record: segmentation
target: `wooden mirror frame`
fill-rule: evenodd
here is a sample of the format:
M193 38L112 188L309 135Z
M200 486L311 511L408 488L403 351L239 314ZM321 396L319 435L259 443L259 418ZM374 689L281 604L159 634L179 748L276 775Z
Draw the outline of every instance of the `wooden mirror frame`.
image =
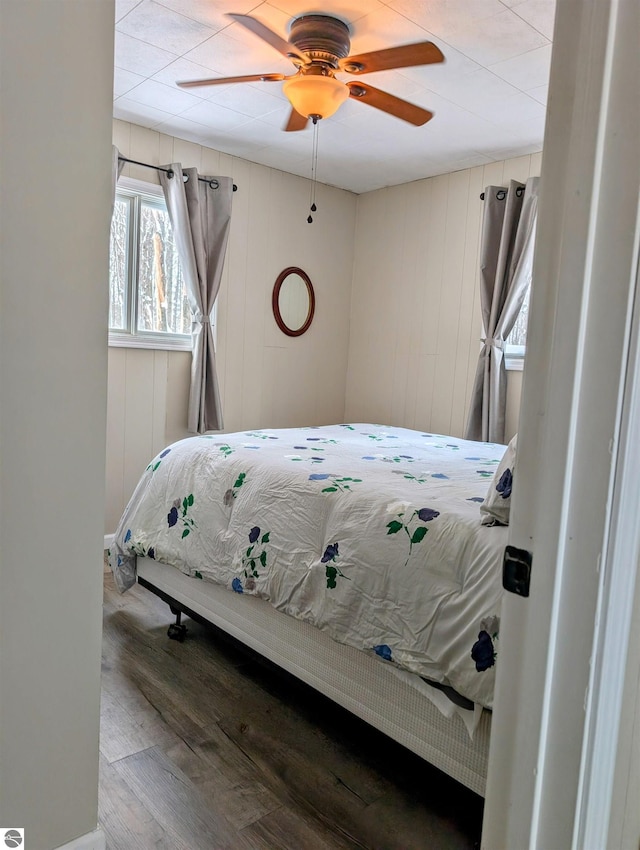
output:
M284 334L294 337L304 334L310 326L315 312L315 295L312 283L309 277L304 271L297 267L286 267L279 275L274 285L272 297L272 309L275 320L279 328ZM309 298L309 307L307 316L303 324L300 328L294 330L288 327L284 321L281 314L279 304L279 295L283 284L287 277L292 274L296 274L303 280L306 285Z

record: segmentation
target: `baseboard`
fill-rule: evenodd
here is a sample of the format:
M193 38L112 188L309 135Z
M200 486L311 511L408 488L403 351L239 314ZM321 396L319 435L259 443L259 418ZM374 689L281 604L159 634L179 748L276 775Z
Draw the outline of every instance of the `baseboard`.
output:
M115 536L114 534L108 534L104 535L104 549L106 550L110 548L113 544Z
M81 836L57 848L57 850L106 850L106 841L104 833L99 827L96 830Z

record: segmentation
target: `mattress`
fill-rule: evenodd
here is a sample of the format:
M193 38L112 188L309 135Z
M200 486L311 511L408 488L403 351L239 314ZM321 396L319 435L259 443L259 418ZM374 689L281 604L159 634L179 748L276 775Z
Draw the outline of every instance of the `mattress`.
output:
M361 423L310 428L244 432L186 439L164 449L146 468L116 532L111 561L118 586L123 590L135 580L136 558L156 559L200 581L217 583L238 596L259 598L277 610L326 633L332 639L369 655L374 660L451 687L475 703L490 709L492 702L501 597L501 564L507 529L481 525L479 508L505 447L422 432ZM482 633L484 639L480 661L475 648Z

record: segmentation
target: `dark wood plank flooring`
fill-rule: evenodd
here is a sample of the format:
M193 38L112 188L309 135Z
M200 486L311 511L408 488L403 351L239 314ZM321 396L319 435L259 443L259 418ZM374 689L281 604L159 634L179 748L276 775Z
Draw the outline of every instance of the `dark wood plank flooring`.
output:
M183 645L168 639L165 631L172 619L168 607L145 589L136 586L122 596L115 590L110 574L105 571L100 797L100 822L106 834L108 850L326 850L472 850L480 836L482 800L411 753L217 631L186 619L189 631Z

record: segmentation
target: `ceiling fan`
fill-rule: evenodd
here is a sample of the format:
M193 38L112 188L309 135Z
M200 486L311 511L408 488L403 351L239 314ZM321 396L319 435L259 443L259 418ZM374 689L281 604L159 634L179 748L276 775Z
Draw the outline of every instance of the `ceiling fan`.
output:
M185 88L241 82L283 82L283 90L293 107L285 131L297 131L305 128L310 118L314 123L333 114L348 97L358 100L417 126L423 125L434 116L431 112L363 82L344 82L336 78L336 72L358 75L384 70L443 62L445 57L433 42L421 42L378 50L356 55L349 55L350 45L349 28L342 20L328 15L312 14L304 15L293 20L287 41L257 19L248 15L230 14L228 16L255 34L292 61L298 71L289 76L280 73L222 77L177 82L178 86Z

